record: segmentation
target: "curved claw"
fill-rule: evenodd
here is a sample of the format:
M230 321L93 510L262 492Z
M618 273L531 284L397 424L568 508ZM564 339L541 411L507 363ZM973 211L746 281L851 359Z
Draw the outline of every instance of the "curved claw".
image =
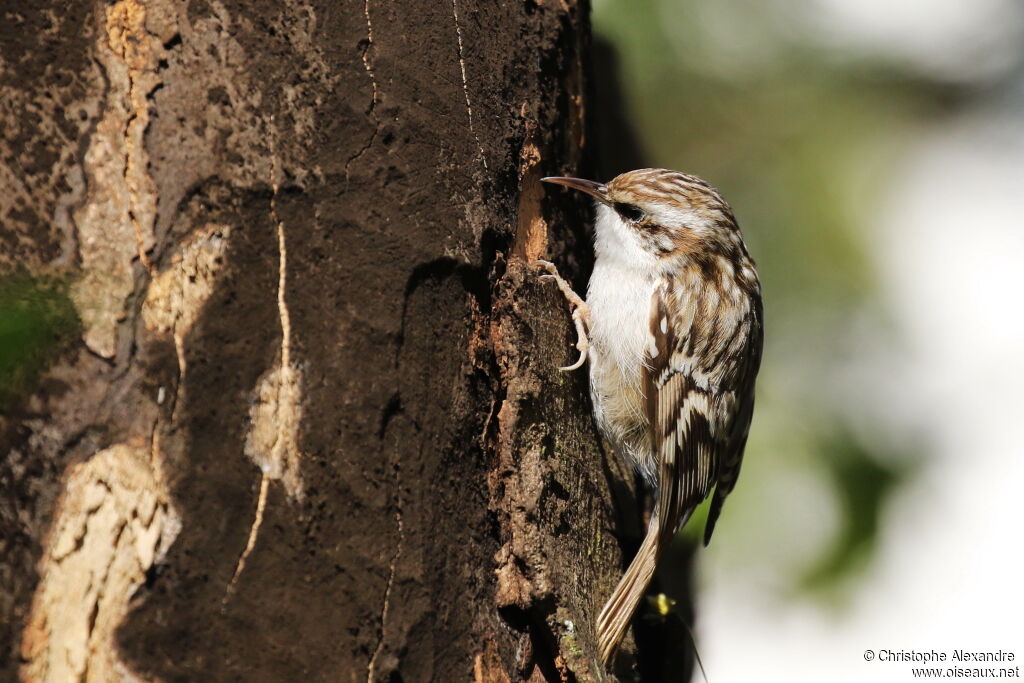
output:
M569 303L573 308L572 315L578 338L576 347L580 352L580 356L574 364L557 368L562 372L580 369L588 358L589 342L587 331L587 324L589 320L589 308L586 303L559 274L555 265L549 261L537 260L531 263L532 266L541 268L547 271L540 279L553 279Z
M570 371L578 369L588 360L589 341L584 320L584 313L587 309L578 307L573 311L572 316L577 332L578 340L575 346L580 352L580 356L574 364L567 366L559 367L559 371Z
M562 372L574 371L582 367L585 362L586 362L588 354L584 351L581 354L577 361L573 364L568 366L561 366L557 369Z

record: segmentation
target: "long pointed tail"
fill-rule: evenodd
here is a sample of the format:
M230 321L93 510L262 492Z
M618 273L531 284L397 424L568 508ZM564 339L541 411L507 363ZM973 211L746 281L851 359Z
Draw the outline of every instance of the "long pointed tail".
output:
M653 576L664 545L661 541L661 534L656 516L651 518L646 535L636 555L597 618L597 635L600 654L605 665L609 663L624 636Z

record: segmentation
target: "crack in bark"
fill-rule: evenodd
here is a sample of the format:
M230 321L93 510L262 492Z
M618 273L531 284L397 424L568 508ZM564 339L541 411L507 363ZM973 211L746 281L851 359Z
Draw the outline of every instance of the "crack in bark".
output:
M372 89L372 97L370 106L368 112L373 113L378 100L378 85L375 74L374 68L368 56L369 51L374 45L372 24L369 7L369 0L364 0L364 14L366 22L367 32L367 44L362 53L362 60L366 71L371 81Z
M244 570L247 559L253 550L258 538L259 531L262 525L268 493L270 478L266 473L262 473L255 515L245 547L239 558L234 572L229 583L222 605L226 604L233 593L238 579Z
M470 132L473 136L478 146L480 155L485 171L489 171L488 165L482 144L480 139L474 128L473 113L468 87L468 83L464 55L463 40L458 15L457 0L452 0L452 7L457 39L459 60L464 95L467 108Z
M272 194L270 200L270 214L276 226L279 251L279 271L277 301L279 317L282 332L281 351L281 363L283 369L291 369L290 348L291 328L290 317L286 300L287 268L287 252L284 225L277 212L276 201L279 190L277 179L277 159L275 153L272 168Z
M264 376L257 388L259 394L263 388L274 393L271 417L276 428L267 459L261 462L259 456L264 455L255 439L247 440L246 451L262 471L256 511L246 544L227 588L224 603L229 599L251 553L256 545L264 514L271 479L282 479L290 495L302 497L301 477L296 481L288 477L297 466L298 453L293 430L297 422L298 389L291 358L291 321L286 299L287 275L287 247L284 223L277 210L277 199L280 188L278 180L278 156L275 142L276 135L271 134L272 143L269 212L276 230L279 252L278 283L276 302L282 337L279 352L279 369ZM255 425L249 432L255 431ZM273 115L270 122L273 126Z
M381 624L379 638L368 665L367 683L373 683L373 677L375 672L377 660L383 650L386 634L387 615L398 562L400 558L404 541L404 532L402 515L400 465L396 464L395 469L396 493L396 510L395 515L398 537L395 552L390 562L387 582L385 588L380 620Z
M367 34L366 45L362 51L361 58L366 72L371 82L372 92L371 101L366 113L374 120L374 129L367 143L362 146L356 153L348 158L345 165L345 177L347 186L350 178L350 168L362 155L372 147L379 133L380 127L380 119L375 110L379 99L379 89L374 67L369 57L369 51L374 46L373 31L369 5L369 0L364 0L364 15L366 23Z

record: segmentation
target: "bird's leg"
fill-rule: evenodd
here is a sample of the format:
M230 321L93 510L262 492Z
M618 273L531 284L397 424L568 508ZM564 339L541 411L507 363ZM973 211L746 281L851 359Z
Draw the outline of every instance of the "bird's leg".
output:
M542 260L532 262L533 266L545 270L546 274L541 276L542 279L553 279L572 307L572 318L574 322L578 337L576 348L580 353L578 360L572 365L558 368L562 371L569 371L579 369L587 361L589 346L589 340L587 332L590 326L590 308L582 298L574 291L569 283L561 277L553 263Z

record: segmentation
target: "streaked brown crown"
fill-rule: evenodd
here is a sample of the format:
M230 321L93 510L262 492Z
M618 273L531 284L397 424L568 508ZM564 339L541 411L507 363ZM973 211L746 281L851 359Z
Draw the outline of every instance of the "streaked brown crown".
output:
M612 202L628 204L650 202L657 202L691 209L710 217L715 213L735 221L731 208L721 195L718 190L699 177L672 170L656 168L649 168L630 171L619 175L606 184L608 197Z
M606 202L636 230L644 247L663 258L685 255L707 262L715 256L720 255L735 263L752 263L744 244L739 228L732 210L718 190L699 177L666 169L649 168L626 172L618 176L604 186ZM662 211L658 207L668 207L674 211Z

